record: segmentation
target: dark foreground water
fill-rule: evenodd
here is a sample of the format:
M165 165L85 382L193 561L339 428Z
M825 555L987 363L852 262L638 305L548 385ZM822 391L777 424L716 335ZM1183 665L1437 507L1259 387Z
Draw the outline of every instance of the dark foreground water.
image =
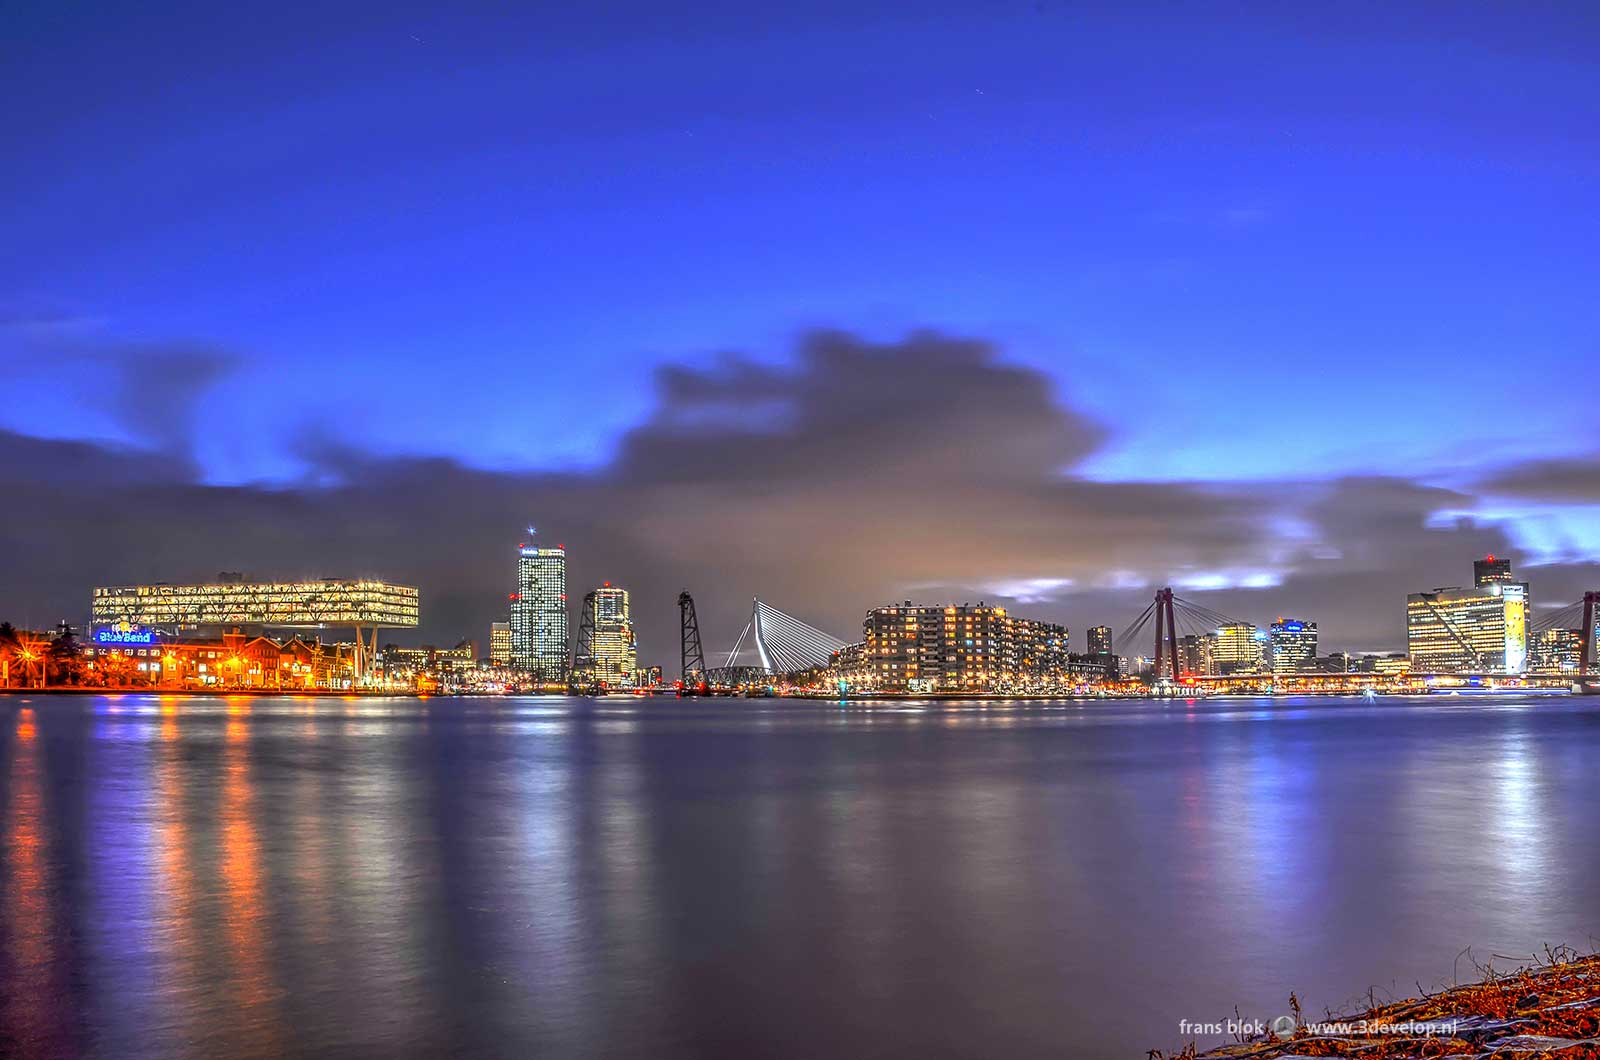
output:
M1180 1042L1178 1021L1281 1014L1291 988L1313 1010L1450 981L1458 953L1526 955L1546 941L1586 946L1600 933L1600 700L1579 698L1250 701L857 707L777 701L160 699L154 697L0 699L0 1054L66 1056L965 1057L1132 1057Z

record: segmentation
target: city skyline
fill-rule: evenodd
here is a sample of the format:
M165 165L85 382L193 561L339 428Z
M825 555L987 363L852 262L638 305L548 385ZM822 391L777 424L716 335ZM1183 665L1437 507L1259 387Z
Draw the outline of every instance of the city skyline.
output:
M1546 605L1547 620L1537 618L1528 581L1519 581L1510 558L1492 554L1472 560L1473 586L1440 586L1406 594L1406 650L1320 652L1319 622L1279 616L1267 627L1179 599L1182 628L1164 599L1177 597L1165 587L1120 636L1109 625L1090 626L1073 646L1069 629L983 602L907 601L868 607L860 641L835 637L768 606L764 608L815 647L823 641L857 654L848 665L872 674L890 668L873 641L884 639L883 615L921 615L925 640L969 612L1004 628L1022 662L1052 674L1087 667L1114 677L1130 663L1163 670L1163 647L1143 655L1144 637L1174 637L1179 670L1198 675L1266 672L1290 674L1347 670L1356 658L1407 659L1418 673L1520 673L1537 671L1568 655L1579 658L1584 640L1578 609L1589 607L1587 599ZM239 572L222 572L206 584L95 586L91 618L82 631L98 644L152 644L151 631L303 630L349 626L355 634L355 665L361 673L378 656L381 627L417 627L420 623L417 590L376 581L258 582ZM492 620L475 662L514 668L539 685L588 680L614 687L633 684L642 670L628 589L607 581L584 594L573 616L566 585L566 545L546 547L523 540L516 546L515 591L509 594L510 621ZM978 641L980 655L968 663L961 644L907 654L896 647L904 677L946 669L965 680L984 676L994 662ZM747 625L727 658L750 663ZM1153 609L1166 615L1172 630L1149 624ZM809 663L767 668L770 673L808 668ZM711 658L723 657L713 640ZM403 652L416 649L384 640ZM1591 650L1597 629L1589 629Z

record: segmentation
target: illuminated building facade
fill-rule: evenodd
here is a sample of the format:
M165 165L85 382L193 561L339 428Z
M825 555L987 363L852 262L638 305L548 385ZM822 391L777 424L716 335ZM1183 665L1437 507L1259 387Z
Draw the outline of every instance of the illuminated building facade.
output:
M1484 588L1494 583L1512 582L1511 559L1490 554L1483 559L1474 561L1474 585L1478 588Z
M1531 665L1533 670L1540 673L1577 674L1581 657L1582 629L1558 628L1542 630L1534 636L1531 645Z
M901 605L870 610L864 622L863 668L877 687L887 690L933 691L944 690L1000 691L1059 683L1070 673L1067 629L1063 626L1010 616L1003 608L980 605L917 606L908 601Z
M511 603L512 663L537 681L544 683L564 682L567 676L569 647L565 549L560 545L550 548L524 544L519 546L517 573L517 591Z
M1178 655L1180 672L1185 675L1198 676L1211 675L1217 673L1215 658L1217 638L1214 634L1197 635L1191 634L1178 638Z
M312 627L330 625L385 627L416 627L419 615L419 595L417 589L373 580L329 580L263 583L231 581L197 585L161 584L94 588L90 615L93 627L127 627L175 632L202 627L226 625L257 625L269 627Z
M1217 673L1223 675L1261 672L1264 668L1266 643L1266 634L1250 623L1232 623L1219 628L1215 633L1214 660Z
M370 579L327 579L299 582L252 582L230 573L209 584L174 585L170 584L100 587L93 589L90 619L96 635L108 629L119 631L157 630L173 633L225 626L253 626L272 628L352 627L355 635L354 660L357 685L366 684L371 676L379 628L414 628L419 622L419 590ZM363 638L364 630L372 635L370 646Z
M489 641L489 661L496 666L508 666L512 659L512 635L510 622L491 622Z
M410 648L386 645L382 653L383 675L390 686L398 685L426 691L459 691L468 687L470 677L477 668L476 644L465 639L449 649L441 649L432 645Z
M1491 581L1482 588L1445 588L1407 595L1407 649L1414 670L1426 673L1524 673L1528 663L1527 594L1524 584L1506 581Z
M1087 654L1081 658L1083 662L1098 668L1107 679L1114 679L1118 676L1119 662L1114 652L1112 629L1108 626L1101 625L1090 628L1087 632L1086 639Z
M355 686L355 645L322 643L295 637L282 642L263 636L228 633L212 639L158 635L136 643L110 643L97 638L83 650L87 662L105 687L150 687L180 689L243 689L297 691L344 691Z
M1309 673L1317 670L1318 627L1316 623L1292 619L1279 618L1270 626L1269 639L1271 655L1271 670L1275 673Z
M592 667L594 679L613 687L633 683L637 666L637 652L628 591L608 582L595 591Z

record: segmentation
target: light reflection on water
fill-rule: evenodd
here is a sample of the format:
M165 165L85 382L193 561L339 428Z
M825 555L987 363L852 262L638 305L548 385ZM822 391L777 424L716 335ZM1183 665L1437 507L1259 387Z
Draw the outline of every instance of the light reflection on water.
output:
M159 1057L307 1053L625 1056L1128 1055L1178 1045L1177 1020L1278 1014L1292 989L1317 1013L1379 990L1447 982L1457 952L1529 954L1546 942L1589 946L1600 933L1600 839L1588 804L1600 717L1587 699L995 704L524 700L199 699L130 696L0 698L0 1054Z

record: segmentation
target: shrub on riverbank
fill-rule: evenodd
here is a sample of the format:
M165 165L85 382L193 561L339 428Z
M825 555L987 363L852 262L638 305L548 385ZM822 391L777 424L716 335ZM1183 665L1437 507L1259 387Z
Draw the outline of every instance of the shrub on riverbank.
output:
M1151 1049L1148 1060L1285 1060L1297 1057L1347 1057L1365 1060L1405 1060L1468 1055L1486 1060L1569 1060L1600 1057L1600 954L1581 956L1566 950L1550 950L1544 963L1535 962L1506 974L1486 966L1482 982L1371 1008L1359 1015L1306 1018L1293 994L1289 1000L1295 1015L1261 1037L1198 1054L1193 1043L1175 1055Z

